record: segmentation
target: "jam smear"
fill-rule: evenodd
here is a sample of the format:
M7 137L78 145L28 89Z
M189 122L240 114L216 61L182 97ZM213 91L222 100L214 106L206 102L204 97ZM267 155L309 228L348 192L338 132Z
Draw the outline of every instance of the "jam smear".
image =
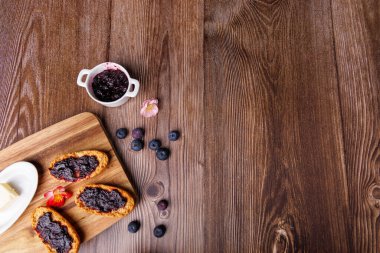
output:
M63 225L56 221L52 221L52 213L48 212L39 217L37 224L36 230L40 238L42 238L44 243L48 243L51 247L57 251L57 253L65 253L69 252L72 247L73 238L70 235L66 226Z
M97 160L96 156L82 156L77 158L75 157L70 157L63 160L59 161L54 164L53 168L49 169L51 174L58 179L62 179L66 181L74 182L78 180L86 177L92 173L96 168L99 164L98 160Z
M95 97L104 102L111 102L116 100L122 97L127 91L129 82L127 77L125 73L118 69L114 70L110 69L102 72L96 75L93 80L92 85Z
M101 188L93 187L87 187L80 193L79 198L86 206L92 209L97 210L103 212L110 212L118 209L125 206L127 200L123 197L119 191L115 190L108 191Z

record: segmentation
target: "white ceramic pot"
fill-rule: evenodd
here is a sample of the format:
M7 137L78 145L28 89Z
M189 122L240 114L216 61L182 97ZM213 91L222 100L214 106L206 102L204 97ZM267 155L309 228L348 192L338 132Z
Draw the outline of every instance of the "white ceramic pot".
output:
M98 103L108 107L116 107L121 105L128 101L129 98L134 97L138 94L140 84L138 80L131 78L127 70L120 65L112 62L106 62L98 65L91 69L82 69L79 74L77 80L77 84L82 87L84 87L91 98ZM92 86L93 78L98 74L109 69L117 69L122 71L127 77L129 82L127 91L122 97L117 100L109 102L105 102L97 99L94 93ZM85 76L85 81L82 80Z

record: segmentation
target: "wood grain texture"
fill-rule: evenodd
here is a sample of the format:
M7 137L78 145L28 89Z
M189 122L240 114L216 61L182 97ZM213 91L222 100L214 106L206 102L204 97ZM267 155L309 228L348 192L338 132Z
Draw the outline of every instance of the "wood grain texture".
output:
M206 125L209 130L206 145L206 152L208 175L208 190L205 195L209 217L213 217L212 225L207 227L207 252L349 252L349 245L347 219L348 201L346 191L338 91L334 61L330 6L328 1L311 2L277 1L270 2L244 1L232 4L228 2L207 1L205 40L206 75L205 82L209 84L206 93ZM225 212L218 212L222 207Z
M160 163L148 149L136 153L129 150L130 135L126 140L113 140L116 148L139 193L141 201L133 213L98 236L82 245L81 252L343 252L378 252L380 248L379 229L379 138L379 4L374 0L319 0L301 1L279 0L246 0L228 1L206 0L171 1L164 0L38 1L20 1L1 0L0 11L0 71L0 147L4 147L58 121L84 111L94 112L99 115L112 136L118 127L145 127L146 141L158 137L172 150L171 159ZM141 82L141 90L138 96L119 108L104 108L90 100L84 90L74 85L79 69L90 68L104 61L114 61L123 65ZM160 98L160 112L156 118L143 119L138 113L143 100L152 97ZM142 227L138 234L127 234L127 223L134 219L141 219ZM163 239L157 239L151 235L155 225L166 224L169 230ZM179 129L182 134L180 141L169 143L166 137L170 129ZM155 203L162 198L169 198L170 206L167 212L158 212Z
M379 169L380 161L380 102L379 98L380 86L379 67L380 39L378 29L380 22L380 7L378 1L333 1L332 8L338 77L339 77L344 139L345 160L346 164L349 200L349 216L350 236L352 243L352 252L379 252L380 248L379 220L380 210L380 173Z
M52 190L59 185L63 186L72 193L76 193L81 187L87 184L107 184L119 187L134 194L134 189L126 176L121 164L116 155L98 119L92 113L83 113L58 123L28 137L8 147L0 152L0 168L4 168L13 163L19 161L26 161L31 162L37 167L39 176L39 182L36 193L29 206L10 230L0 236L0 252L40 252L44 251L44 247L33 231L31 225L31 214L37 207L46 205L46 200L43 196L47 191ZM61 154L70 153L83 150L97 150L105 152L109 157L109 164L103 172L96 176L81 182L71 183L60 182L52 177L48 170L50 163L54 160L56 156ZM78 208L74 203L74 198L70 198L66 202L64 207L58 211L69 220L78 232L82 241L86 241L92 238L119 220L121 218L111 218L90 214Z
M2 8L7 11L1 15L0 20L2 39L0 49L0 58L2 62L0 69L2 74L0 78L1 85L0 88L0 98L2 102L0 107L1 127L2 131L1 148L3 148L18 140L18 118L20 106L19 100L20 88L20 66L22 59L22 49L21 43L24 39L22 36L28 21L28 17L30 13L27 2L2 2ZM17 22L13 17L17 16L18 18Z

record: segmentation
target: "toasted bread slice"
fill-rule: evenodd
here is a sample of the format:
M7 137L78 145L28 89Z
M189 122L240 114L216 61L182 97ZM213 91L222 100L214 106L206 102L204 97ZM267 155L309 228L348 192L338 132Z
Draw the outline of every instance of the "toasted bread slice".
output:
M136 204L132 195L126 191L122 189L117 187L100 184L89 184L80 188L77 193L75 197L75 204L80 208L89 213L105 216L112 217L121 217L126 215L130 213ZM122 207L109 211L102 211L92 208L85 203L80 199L80 195L87 189L91 189L89 188L99 188L107 191L110 192L114 190L118 192L126 201L126 202Z
M106 153L100 151L94 150L84 150L86 151L82 151L71 153L60 155L53 160L50 165L49 170L50 173L55 179L66 182L78 182L95 176L102 172L107 166L109 161L109 159ZM79 158L85 156L95 156L97 161L98 161L98 164L94 170L93 170L83 177L75 176L74 175L72 179L60 177L53 175L54 165L57 163L69 158ZM79 174L79 170L74 172Z
M46 248L49 253L55 253L58 251L52 247L48 242L44 242L43 238L41 238L39 233L37 230L37 224L40 217L47 213L51 213L51 219L54 221L58 222L63 226L67 227L68 234L69 234L72 239L71 249L67 252L70 253L77 253L79 249L80 243L80 239L75 229L74 228L63 216L53 209L48 207L40 207L36 208L32 215L32 227L34 231L38 234L38 236Z

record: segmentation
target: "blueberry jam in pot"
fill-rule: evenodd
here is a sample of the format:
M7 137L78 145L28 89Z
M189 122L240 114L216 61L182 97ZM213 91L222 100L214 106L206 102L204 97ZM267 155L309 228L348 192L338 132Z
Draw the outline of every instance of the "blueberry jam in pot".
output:
M70 157L57 162L54 165L50 170L51 175L58 179L62 179L66 181L74 182L80 179L86 178L88 176L94 171L99 164L99 162L95 156L83 156L78 158L74 157Z
M110 69L102 72L96 75L93 80L92 85L93 90L96 98L104 102L111 102L116 100L122 97L127 91L129 82L127 77L125 73L118 69L114 70Z
M80 193L79 198L86 206L92 209L97 210L103 212L110 212L116 210L125 206L127 201L120 193L119 191L115 190L108 191L100 188L94 187L87 187Z
M38 232L39 237L43 239L44 243L47 243L54 249L59 253L65 253L69 252L72 247L73 238L70 235L66 226L63 225L56 221L53 221L52 218L51 213L48 212L39 217L36 228L37 234Z

